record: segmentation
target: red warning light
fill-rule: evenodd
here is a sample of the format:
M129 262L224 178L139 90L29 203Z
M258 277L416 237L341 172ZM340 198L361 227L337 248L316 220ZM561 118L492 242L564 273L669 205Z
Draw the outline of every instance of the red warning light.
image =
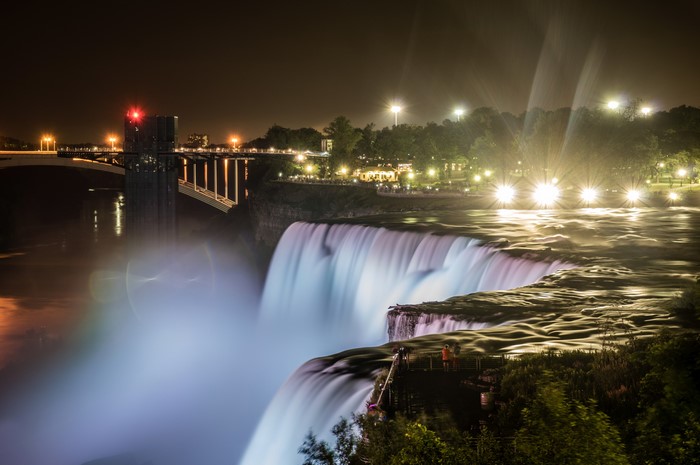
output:
M142 112L138 109L132 109L128 111L127 116L129 118L133 120L139 120L142 116Z

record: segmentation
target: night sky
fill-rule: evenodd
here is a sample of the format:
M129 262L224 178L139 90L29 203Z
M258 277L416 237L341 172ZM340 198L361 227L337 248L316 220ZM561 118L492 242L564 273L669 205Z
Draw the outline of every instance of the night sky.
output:
M351 1L219 2L202 1L182 3L154 1L110 2L6 2L0 13L1 81L0 92L0 134L38 143L42 133L52 133L60 143L103 142L108 133L122 134L123 116L132 105L150 114L179 116L181 142L191 133L209 133L211 143L223 143L233 134L246 141L263 135L273 123L290 128L312 127L320 130L338 115L345 115L357 128L373 121L379 129L394 123L388 106L395 101L403 107L398 123L425 124L451 118L457 105L469 110L485 105L517 114L535 106L547 109L601 105L609 99L639 99L658 111L681 105L700 106L700 2L693 0L667 0L662 2L574 0L542 1L355 0Z

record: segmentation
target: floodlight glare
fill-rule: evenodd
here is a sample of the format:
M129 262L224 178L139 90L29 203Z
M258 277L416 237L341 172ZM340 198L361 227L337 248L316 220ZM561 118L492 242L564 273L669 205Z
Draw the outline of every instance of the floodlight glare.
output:
M511 203L515 196L515 191L513 187L509 186L499 186L496 192L496 197L499 202L504 203Z
M555 186L551 184L541 184L535 189L533 196L535 201L540 205L547 206L553 203L558 199L559 195L559 189Z
M629 190L626 195L628 200L631 202L635 202L640 199L641 195L641 193L637 190Z
M583 200L588 203L595 201L597 194L596 190L591 188L586 188L582 190L581 195L582 200Z

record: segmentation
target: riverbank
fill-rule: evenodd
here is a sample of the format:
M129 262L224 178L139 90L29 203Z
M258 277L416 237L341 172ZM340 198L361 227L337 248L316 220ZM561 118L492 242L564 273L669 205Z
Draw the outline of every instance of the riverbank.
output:
M386 214L414 212L434 212L476 210L543 210L530 196L508 204L497 201L493 192L481 191L458 194L435 191L394 191L378 188L371 184L350 185L323 183L305 184L296 182L273 181L261 184L251 192L247 204L236 207L229 212L229 216L238 217L247 209L255 242L268 251L273 249L288 226L297 221L339 221ZM604 208L640 208L651 207L660 208L686 206L700 207L700 191L696 185L677 186L671 190L653 184L653 190L644 191L636 201L630 201L623 190L611 190L602 192L595 201L584 202L574 190L565 190L557 201L547 206L546 210L556 211L561 210ZM669 193L674 193L677 197L671 198Z

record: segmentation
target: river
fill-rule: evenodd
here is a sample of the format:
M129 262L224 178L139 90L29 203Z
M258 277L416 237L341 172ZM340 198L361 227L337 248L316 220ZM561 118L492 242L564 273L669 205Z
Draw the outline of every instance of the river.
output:
M174 257L162 257L152 251L126 257L121 192L116 188L101 189L76 179L69 183L48 181L45 191L15 184L11 231L0 259L0 354L7 389L0 400L0 446L10 462L34 465L77 465L102 457L134 454L133 464L143 457L156 463L269 463L274 450L276 463L300 463L296 450L309 427L321 433L340 416L362 406L377 368L385 365L391 350L385 315L389 305L405 306L407 312L427 313L458 323L398 331L415 349L430 350L458 338L466 352L521 352L549 348L592 348L602 343L601 322L613 321L619 337L642 336L681 324L668 313L667 302L695 279L700 268L700 209L691 207L554 210L474 210L396 214L351 221L357 226L307 225L287 231L271 264L285 270L261 282L251 245L239 240L201 240L197 232L212 216L195 209L180 212L182 244ZM546 269L555 274L493 288L481 279L475 295L415 294L420 286L434 291L443 268L474 262L472 252L484 258L478 266L524 277L542 262L565 264ZM447 335L430 334L430 327L462 328ZM476 268L452 268L448 276L476 273ZM333 318L312 307L334 303ZM362 331L365 315L372 315L371 330ZM385 296L392 286L407 291ZM371 260L379 251L387 254L380 262ZM9 376L30 366L20 377ZM477 242L464 244L464 235Z

